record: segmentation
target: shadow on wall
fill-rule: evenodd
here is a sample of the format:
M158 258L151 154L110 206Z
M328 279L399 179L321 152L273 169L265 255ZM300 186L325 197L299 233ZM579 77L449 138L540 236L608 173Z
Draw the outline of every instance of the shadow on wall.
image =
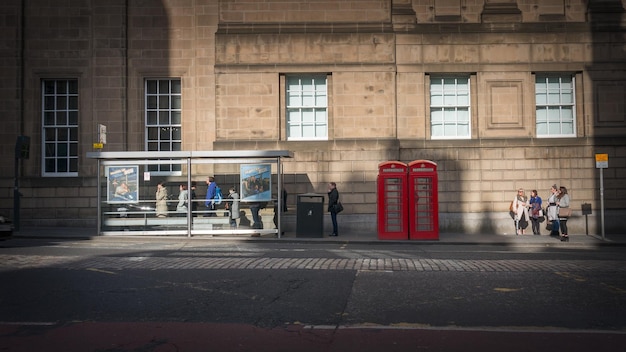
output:
M623 42L614 41L610 36L624 32L623 19L625 11L621 0L605 0L601 1L590 1L588 7L592 31L592 39L593 61L592 65L586 69L591 79L590 83L585 83L585 88L592 89L591 94L585 94L593 99L590 105L595 108L590 115L595 117L590 123L593 127L594 141L594 154L608 154L609 160L609 168L603 170L605 207L605 233L622 234L626 233L626 220L623 215L623 179L617 175L617 169L610 166L623 164L623 159L619 160L626 146L626 142L622 135L614 135L616 131L623 131L626 127L624 123L624 102L621 100L621 109L617 106L615 97L623 97L626 92L624 84L625 76L623 62L614 62L622 68L616 74L609 62L607 66L607 58L623 56ZM588 217L590 228L597 228L598 233L602 234L601 217L600 171L596 170L594 179L596 192L592 215ZM616 51L616 56L611 55L610 51ZM622 209L621 214L614 209Z

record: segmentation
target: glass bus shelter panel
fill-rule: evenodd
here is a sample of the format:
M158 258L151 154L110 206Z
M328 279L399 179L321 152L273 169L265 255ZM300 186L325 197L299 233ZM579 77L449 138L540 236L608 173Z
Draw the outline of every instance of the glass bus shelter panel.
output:
M159 235L248 234L254 233L267 234L277 234L279 230L274 227L272 202L277 202L276 194L279 168L279 158L244 158L240 157L224 158L220 157L206 158L202 152L198 158L167 158L170 163L181 165L182 175L165 175L150 171L149 165L162 164L163 160L152 155L139 152L111 152L102 154L96 153L87 156L99 159L100 172L99 181L99 233L104 234L116 234L125 233ZM250 209L251 204L264 203L259 215L267 219L264 227L254 229L240 221L243 226L231 227L230 209L233 201L229 196L229 188L234 188L239 195L240 214L244 220L251 220ZM207 180L208 176L213 176L222 193L222 199L214 210L206 207ZM169 195L166 200L167 210L159 210L164 216L157 216L156 201L157 183L164 181ZM182 184L187 190L187 200L191 206L186 212L177 211ZM254 191L242 196L243 172L250 177L246 181L255 180L259 182L247 182L253 186ZM269 151L273 155L292 155L284 151ZM262 151L243 151L243 154L262 155ZM141 154L135 159L127 155ZM227 154L240 155L232 152L225 152ZM111 155L110 159L100 156ZM208 153L213 156L220 153Z

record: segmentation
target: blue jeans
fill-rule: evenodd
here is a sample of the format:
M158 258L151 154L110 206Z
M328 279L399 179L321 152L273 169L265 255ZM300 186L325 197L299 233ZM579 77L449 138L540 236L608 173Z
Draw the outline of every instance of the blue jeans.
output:
M337 213L332 211L330 212L333 228L333 234L338 235L338 230L337 217Z
M552 223L552 229L550 234L554 236L558 236L559 234L560 224L560 220L558 219L554 219Z
M256 229L262 229L263 227L259 214L260 206L256 205L251 205L250 208L253 220L253 224L252 227Z

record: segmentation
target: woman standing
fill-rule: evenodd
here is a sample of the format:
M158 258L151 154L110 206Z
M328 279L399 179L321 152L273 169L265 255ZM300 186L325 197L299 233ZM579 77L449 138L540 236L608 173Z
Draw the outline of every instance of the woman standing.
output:
M168 212L167 200L168 196L168 192L165 186L164 182L159 182L157 185L157 189L155 199L156 197L156 213L157 217L166 217Z
M515 214L516 235L520 235L524 234L524 231L528 224L529 215L528 210L529 205L527 196L525 196L524 190L520 188L517 193L516 197L514 199L512 208Z
M547 214L547 219L552 225L551 229L550 236L558 236L559 226L558 208L557 204L558 196L558 189L555 183L550 190L551 193L548 199Z
M185 214L189 211L187 211L188 197L188 193L187 186L184 184L180 184L179 189L179 195L178 197L179 201L177 205L176 212Z
M570 198L567 191L566 187L560 186L557 198L557 205L559 209L565 209L569 210L570 202ZM567 226L567 222L569 215L565 216L563 211L559 210L559 216L558 214L559 222L559 226L561 230L561 241L565 242L569 241Z
M231 229L237 228L237 221L240 217L239 195L236 191L234 187L229 188L229 197L232 201L226 203L226 209L229 210L229 221Z
M539 218L544 214L541 214L542 204L542 199L538 195L536 190L532 190L531 195L530 202L529 200L530 205L530 209L532 228L534 235L540 235L540 225Z
M336 206L339 200L339 193L336 188L336 182L330 182L328 186L328 196L329 200L328 211L330 212L333 228L333 233L329 236L338 236L338 230L337 217Z

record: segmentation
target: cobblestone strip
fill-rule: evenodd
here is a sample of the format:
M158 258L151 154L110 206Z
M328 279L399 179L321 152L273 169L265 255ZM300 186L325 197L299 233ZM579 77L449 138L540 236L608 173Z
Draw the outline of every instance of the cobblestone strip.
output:
M570 261L564 260L462 260L440 259L410 259L340 258L271 258L227 257L92 257L58 256L5 255L0 255L0 271L41 268L85 269L89 268L96 269L122 270L131 269L226 269L283 270L355 270L378 271L465 272L584 272L602 271L617 272L626 272L626 265L621 261L579 260Z

